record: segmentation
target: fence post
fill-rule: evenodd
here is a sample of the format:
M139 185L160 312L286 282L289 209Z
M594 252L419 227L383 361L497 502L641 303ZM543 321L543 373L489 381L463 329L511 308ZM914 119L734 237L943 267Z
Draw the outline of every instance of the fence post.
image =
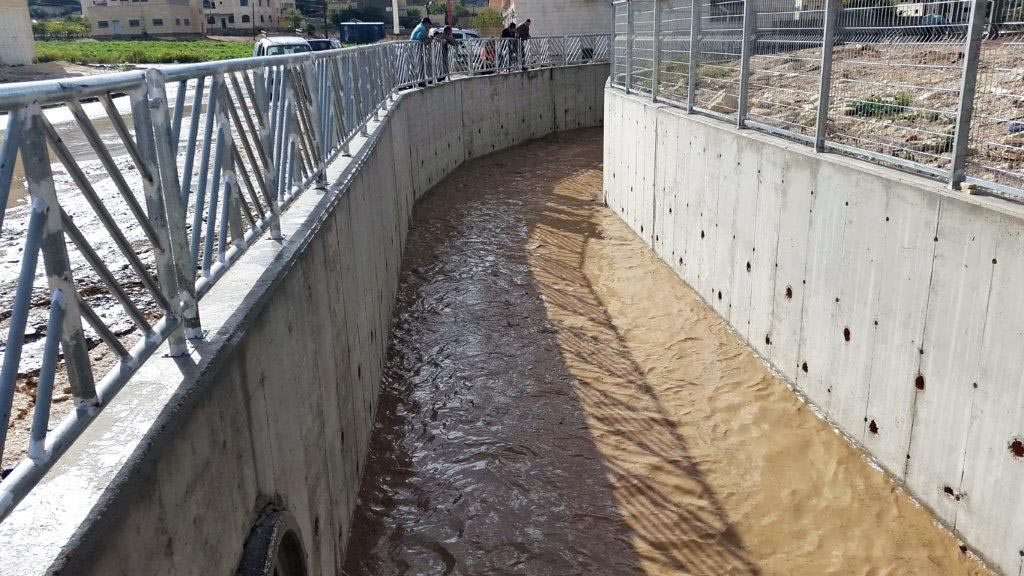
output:
M981 52L982 34L986 24L986 13L988 0L972 0L966 42L963 72L951 161L950 180L950 189L959 190L965 178L965 167L976 92L978 70Z
M626 62L625 82L624 89L627 94L632 90L633 47L634 39L632 4L631 0L626 0L626 48L625 52Z
M41 231L39 247L42 253L46 275L51 292L60 289L67 298L61 334L61 346L66 364L67 374L72 393L79 402L95 406L99 402L92 372L90 355L81 321L82 317L76 288L64 234L60 205L58 201L44 133L42 110L37 103L28 108L28 133L23 136L21 144L21 155L28 187L34 210L38 207L41 213ZM32 282L23 277L20 282Z
M175 151L176 145L168 116L166 86L162 72L151 68L146 75L147 86L143 97L147 99L148 116L141 110L133 110L137 135L141 131L147 134L147 138L139 138L143 154L158 171L152 175L159 180L150 209L150 219L159 231L162 226L167 231L161 231L161 239L167 242L162 255L159 247L154 247L158 269L165 265L175 276L159 280L173 307L182 307L173 311L181 320L185 339L203 338L195 288L195 265L190 255L186 222L186 207L182 198ZM176 334L168 338L171 356L181 355L187 353Z
M694 105L697 80L697 63L699 56L699 48L701 29L702 0L691 0L691 14L690 39L688 69L688 81L686 109L687 113L692 113L694 109Z
M651 94L652 102L656 102L658 97L660 58L660 51L661 19L663 2L658 0L653 0L654 4L653 11L653 26L652 51Z
M754 36L756 29L756 0L744 0L743 23L740 69L740 82L737 106L737 127L743 129L745 125L747 115L750 74L750 61L753 50Z
M839 6L838 0L826 0L825 9L826 7L823 38L821 73L818 106L816 122L815 152L823 152L825 147L826 128L830 98L830 89L831 71L833 60L833 49L838 18Z

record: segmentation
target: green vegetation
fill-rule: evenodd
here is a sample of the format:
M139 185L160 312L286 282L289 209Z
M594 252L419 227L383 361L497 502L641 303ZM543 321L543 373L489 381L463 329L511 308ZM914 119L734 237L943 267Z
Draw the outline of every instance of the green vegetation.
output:
M852 100L849 105L853 112L852 116L869 117L891 117L896 116L904 112L913 100L913 94L904 92L898 94L891 100L876 96L863 100Z
M34 22L32 26L34 36L42 38L66 38L87 36L90 31L90 27L87 21L81 16L67 16L60 20L54 20Z
M474 16L471 21L471 26L479 30L496 29L500 29L503 25L503 17L499 12L489 7L485 7Z
M455 1L452 5L453 16L457 17L468 16L472 15L472 11L461 2ZM428 14L446 14L447 10L447 6L445 2L435 2L426 5L426 7Z
M282 21L288 28L297 29L303 26L305 19L299 11L293 9L285 14Z
M720 66L712 64L707 64L699 67L696 75L700 78L726 78L734 76L737 74L737 70L729 66Z
M81 64L112 64L131 63L135 64L180 63L197 62L246 57L252 55L253 44L249 42L227 42L207 40L179 41L157 40L119 40L101 41L88 40L84 41L36 41L37 62L60 60Z

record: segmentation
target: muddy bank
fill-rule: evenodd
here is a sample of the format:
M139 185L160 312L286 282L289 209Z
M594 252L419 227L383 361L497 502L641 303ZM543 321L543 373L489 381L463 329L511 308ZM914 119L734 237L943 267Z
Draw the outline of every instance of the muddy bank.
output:
M6 83L55 79L87 76L108 73L120 67L106 65L102 66L89 66L60 61L47 62L21 66L0 66L0 83Z
M466 164L419 203L409 238L378 416L344 568L350 574L986 574L984 567L959 550L959 543L814 414L681 282L598 199L601 187L601 131L582 131L552 138Z

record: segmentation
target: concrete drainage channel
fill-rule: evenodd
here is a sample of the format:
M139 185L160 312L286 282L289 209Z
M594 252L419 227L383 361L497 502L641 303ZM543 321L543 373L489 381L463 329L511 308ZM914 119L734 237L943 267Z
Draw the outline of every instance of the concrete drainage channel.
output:
M339 156L324 169L329 187L296 195L280 218L282 243L268 238L253 242L198 303L207 337L194 343L186 356L168 357L166 346L155 351L0 526L1 574L221 574L306 573L339 574L377 398L391 310L410 215L416 199L464 161L557 131L601 125L608 64L589 64L465 78L403 92L380 119L371 119L364 134L350 141L351 158Z

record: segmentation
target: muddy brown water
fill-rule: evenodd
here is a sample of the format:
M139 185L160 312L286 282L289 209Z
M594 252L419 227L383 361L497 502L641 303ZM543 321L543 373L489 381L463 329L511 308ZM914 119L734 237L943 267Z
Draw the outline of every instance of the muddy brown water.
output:
M957 541L820 419L756 358L746 345L601 202L601 131L585 130L553 137L471 162L440 184L417 205L404 263L380 403L345 564L346 574L795 574L987 574L985 568L960 549Z

